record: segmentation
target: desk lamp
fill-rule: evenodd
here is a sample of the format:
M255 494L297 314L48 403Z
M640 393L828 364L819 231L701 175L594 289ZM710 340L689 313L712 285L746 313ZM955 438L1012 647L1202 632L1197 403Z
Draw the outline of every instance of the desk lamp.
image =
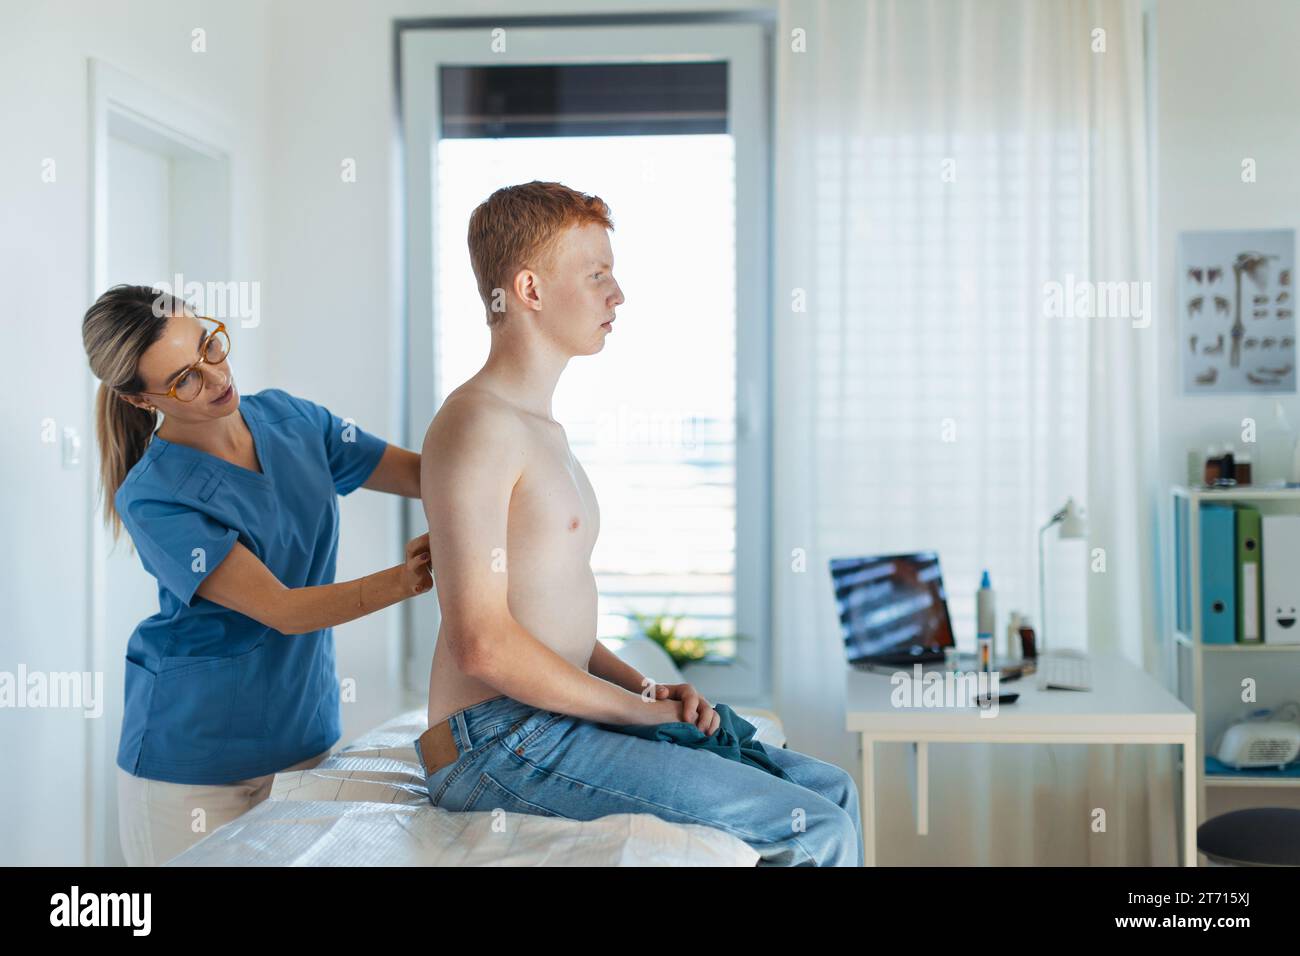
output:
M1043 654L1045 647L1046 613L1045 602L1045 584L1044 539L1046 532L1056 525L1060 526L1058 535L1059 539L1080 539L1086 535L1086 522L1083 512L1070 497L1062 508L1056 512L1040 530L1038 538L1039 554L1039 643L1038 654Z

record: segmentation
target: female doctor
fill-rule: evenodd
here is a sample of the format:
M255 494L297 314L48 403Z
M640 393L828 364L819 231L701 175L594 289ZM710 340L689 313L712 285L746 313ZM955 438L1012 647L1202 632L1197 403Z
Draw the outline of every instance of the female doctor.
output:
M123 851L130 865L160 864L267 797L274 773L316 766L342 734L332 628L431 589L427 534L408 543L404 562L354 581L334 582L338 537L338 497L359 487L419 498L419 456L362 431L315 403L273 388L240 398L231 373L229 334L222 323L195 315L184 302L145 286L118 285L101 295L83 317L83 339L92 372L100 379L96 413L106 520L116 535L124 524L147 571L158 580L160 611L138 624L127 643L124 712L119 749L119 816Z

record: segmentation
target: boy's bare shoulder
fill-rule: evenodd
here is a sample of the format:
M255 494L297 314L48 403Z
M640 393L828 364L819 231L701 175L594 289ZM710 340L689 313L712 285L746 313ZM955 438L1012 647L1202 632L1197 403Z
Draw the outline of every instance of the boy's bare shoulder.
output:
M476 385L471 381L462 385L449 394L431 422L425 436L424 451L433 450L443 452L519 440L523 437L524 422L518 409L490 391Z

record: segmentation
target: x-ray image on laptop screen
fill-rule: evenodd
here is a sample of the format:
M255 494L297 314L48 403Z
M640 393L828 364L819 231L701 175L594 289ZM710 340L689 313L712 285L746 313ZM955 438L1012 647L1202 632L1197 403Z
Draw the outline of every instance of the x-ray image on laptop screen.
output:
M909 653L914 646L938 650L954 644L938 556L932 552L864 558L834 558L830 563L835 595L848 659L850 663L882 655Z

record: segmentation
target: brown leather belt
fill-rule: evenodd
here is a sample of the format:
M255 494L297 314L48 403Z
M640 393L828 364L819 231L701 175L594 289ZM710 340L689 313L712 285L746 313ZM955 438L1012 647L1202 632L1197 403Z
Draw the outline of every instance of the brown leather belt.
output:
M431 775L460 758L453 736L449 718L441 721L424 732L417 740L417 745L427 775Z

